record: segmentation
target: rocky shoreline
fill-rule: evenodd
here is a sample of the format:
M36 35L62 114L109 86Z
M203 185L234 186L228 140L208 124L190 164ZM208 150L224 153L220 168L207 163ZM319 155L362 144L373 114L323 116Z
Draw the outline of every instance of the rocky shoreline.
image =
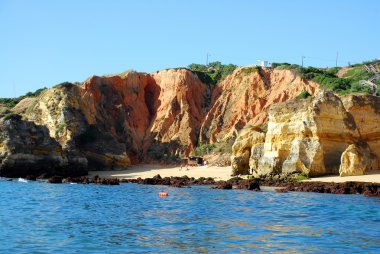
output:
M102 178L97 175L91 178L85 176L79 177L70 177L66 178L59 176L54 176L47 179L48 183L56 184L63 183L91 184L106 185L118 185L121 183L129 183L145 185L161 185L179 188L186 187L190 187L194 185L207 185L211 186L210 189L220 189L229 190L236 189L243 190L260 191L262 186L277 187L275 191L280 193L295 192L310 192L336 194L359 194L371 197L380 197L380 183L356 182L346 182L342 183L326 182L311 182L307 181L297 182L293 180L285 179L279 179L275 181L272 180L255 178L249 179L244 179L237 177L232 178L226 181L216 181L211 177L206 178L202 177L197 179L185 176L179 177L162 177L158 174L152 178L123 179L113 178ZM25 180L35 181L38 179L33 176L27 176ZM11 181L14 179L9 179L7 180Z

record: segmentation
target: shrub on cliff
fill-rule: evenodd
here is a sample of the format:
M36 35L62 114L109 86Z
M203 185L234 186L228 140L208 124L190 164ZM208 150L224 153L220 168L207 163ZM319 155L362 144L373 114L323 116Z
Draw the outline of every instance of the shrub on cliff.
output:
M201 81L206 84L216 84L223 80L226 76L232 73L237 67L237 66L232 64L224 65L221 62L217 61L216 62L212 62L207 65L198 64L194 64L194 63L189 65L188 68L189 69L196 74Z
M215 147L215 144L201 144L195 148L193 152L193 155L196 156L203 156L212 152Z
M309 97L310 96L311 96L309 92L305 91L303 91L296 97L300 99L305 99Z
M9 108L13 108L15 106L23 99L29 97L38 97L43 91L47 89L45 86L44 88L38 89L37 90L33 92L29 92L24 95L14 98L0 98L0 104L1 104Z

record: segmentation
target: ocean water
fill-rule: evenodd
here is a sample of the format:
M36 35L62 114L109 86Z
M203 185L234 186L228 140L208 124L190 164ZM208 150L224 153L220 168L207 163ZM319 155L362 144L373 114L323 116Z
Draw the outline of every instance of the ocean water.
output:
M56 185L38 182L6 181L0 178L0 253L269 253L380 253L380 199L366 197L359 195L341 195L306 193L277 193L272 190L257 192L237 190L211 190L206 186L194 186L190 188L176 188L129 184L110 186L67 184ZM159 190L169 191L169 197L158 197Z

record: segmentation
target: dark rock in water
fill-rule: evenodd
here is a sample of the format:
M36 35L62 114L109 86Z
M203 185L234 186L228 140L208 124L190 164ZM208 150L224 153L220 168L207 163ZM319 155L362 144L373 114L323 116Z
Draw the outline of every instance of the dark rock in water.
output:
M49 177L50 176L46 173L43 173L36 178L38 179L48 179Z
M163 178L158 174L154 176L153 179L160 180Z
M255 179L248 179L244 180L241 180L237 185L237 189L243 189L247 190L260 191L260 184L259 180Z
M85 184L89 184L90 182L89 178L88 178L84 176L82 177L70 177L63 179L63 182L66 183L74 183Z
M242 178L237 176L232 178L231 178L227 181L233 185L235 185L240 184L238 183L244 179Z
M168 186L180 188L184 186L188 185L187 181L181 178L171 178L170 183L170 185Z
M99 175L97 175L93 176L93 178L91 179L91 183L92 181L93 183L97 181L99 177Z
M332 182L290 182L286 183L276 184L284 188L282 192L290 191L311 192L323 193L342 194L361 194L367 196L375 196L380 197L380 184L376 183L358 182L330 183Z
M289 191L285 188L278 188L274 190L277 192L280 193L286 193Z
M169 185L171 187L177 188L181 188L185 186L186 185L184 185L179 182L176 182Z
M48 183L59 184L57 183L62 183L63 177L59 176L52 176L54 177L50 177L48 180Z
M165 177L161 180L161 184L164 185L170 185L171 183L171 178L169 177Z
M103 185L119 185L119 179L117 178L102 178L96 175L93 179L93 181L92 182L96 184Z
M192 184L201 185L214 185L216 182L213 178L209 177L207 178L201 177L197 179L195 179L192 183Z
M227 181L218 181L215 186L211 187L211 189L232 189L232 187L233 187L231 183Z
M151 185L155 185L158 184L158 179L150 178L146 178L143 180L143 184Z
M34 175L27 175L25 178L26 180L35 181L37 180L36 176Z

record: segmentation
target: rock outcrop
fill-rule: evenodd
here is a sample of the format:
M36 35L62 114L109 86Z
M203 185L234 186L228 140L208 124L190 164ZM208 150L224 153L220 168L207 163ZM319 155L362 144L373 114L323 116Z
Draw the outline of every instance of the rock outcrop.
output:
M213 143L236 137L239 130L248 124L256 126L266 124L268 117L267 111L271 105L297 97L302 91L306 91L313 95L319 90L319 84L311 81L306 81L290 70L273 70L270 68L260 68L255 66L239 67L222 82L215 89L212 96L212 105L201 127L201 141Z
M351 95L341 98L330 92L319 92L319 84L304 79L290 70L278 70L249 66L238 68L217 85L203 83L197 74L185 69L170 69L150 74L134 72L102 77L93 76L81 84L64 83L44 91L39 97L23 99L12 111L1 107L0 155L2 174L12 175L36 174L43 161L47 161L45 171L53 175L58 171L63 176L83 174L86 170L112 170L123 169L134 163L152 160L160 160L174 156L188 155L198 144L221 142L237 138L233 148L232 165L235 175L250 173L254 175L304 174L311 176L330 174L352 175L361 174L377 168L380 155L380 127L377 123L380 115L380 97L368 95ZM314 97L304 99L293 99L305 90ZM23 166L34 164L29 172L20 171ZM4 117L15 112L22 117ZM17 173L11 173L13 167ZM75 172L66 171L75 168Z
M67 153L61 149L60 144L50 137L47 128L43 126L39 126L32 122L22 120L19 115L13 114L0 119L0 175L8 177L18 177L37 176L44 174L47 176L57 175L66 176L77 176L87 174L87 159L83 156Z
M357 102L366 101L367 108L372 114L370 118L373 123L380 120L380 114L376 113L375 107L378 97L365 95L357 95L344 98L345 103L337 96L330 92L323 91L312 98L291 100L287 102L277 104L272 106L269 111L269 121L261 158L254 157L249 153L240 150L235 148L233 158L245 158L250 157L250 167L254 176L301 174L312 176L331 174L352 175L363 174L368 171L378 168L377 143L373 129L368 129L362 121L365 112L359 113L362 109ZM257 135L254 129L251 133L243 132L237 137L236 147L240 147L241 140L250 135ZM262 140L245 147L245 151L257 146L262 146ZM247 163L243 164L246 168Z
M254 172L258 172L258 168L257 161L261 158L265 139L265 134L263 130L259 128L248 125L242 130L240 132L232 148L231 165L233 169L232 173L233 175L248 174L252 171Z
M49 137L56 142L64 154L70 157L86 158L88 170L112 170L123 169L134 163L153 160L157 161L175 157L186 156L200 143L211 143L235 139L239 130L247 124L260 124L264 127L268 118L267 111L270 105L296 97L304 90L314 95L318 88L318 84L310 81L306 81L290 70L273 70L269 68L241 67L236 70L218 85L204 84L196 73L186 69L169 69L150 74L131 71L123 74L102 77L94 76L80 84L63 83L41 93L38 97L24 99L11 111L22 116L22 120L46 128ZM258 172L257 158L261 156L265 145L261 144L250 150L251 170ZM234 158L235 167L238 171L250 163L247 155ZM235 149L247 150L243 142L256 142L260 139L263 144L263 133L236 145Z
M162 159L166 155L188 154L197 145L200 127L210 104L212 87L201 82L195 74L185 69L173 69L151 74L132 72L121 75L102 77L93 76L80 86L69 83L64 83L43 92L40 97L23 99L13 110L27 120L47 127L50 137L58 141L64 151L85 156L88 160L88 167L93 170L126 168L129 164L151 159Z
M371 150L376 156L378 158L380 158L380 126L379 122L380 110L380 97L366 94L354 95L356 94L352 94L346 96L342 98L342 101L346 110L350 113L354 120L358 131L362 140L368 144Z
M115 135L112 135L112 129L117 119L108 118L108 123L102 116L110 113L103 110L101 104L95 100L93 96L88 96L88 91L76 85L69 83L65 83L44 91L38 98L31 99L27 99L27 103L23 100L13 110L24 117L22 118L47 128L49 132L49 136L58 142L66 153L82 156L88 159L88 167L93 170L100 169L112 169L123 168L130 165L130 160L126 152L126 146L124 142L120 142Z
M367 143L363 142L357 144L352 144L342 153L341 160L341 164L339 170L340 176L350 176L363 175L367 172L378 169L379 167L378 157L374 154L372 152Z

